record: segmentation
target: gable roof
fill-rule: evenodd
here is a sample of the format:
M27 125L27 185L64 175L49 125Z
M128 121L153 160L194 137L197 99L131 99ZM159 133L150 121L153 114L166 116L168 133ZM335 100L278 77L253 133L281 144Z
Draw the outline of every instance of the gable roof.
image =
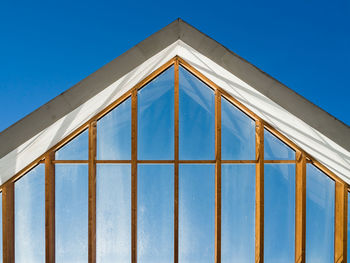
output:
M182 20L178 19L135 46L52 100L0 133L0 158L4 157L39 134L65 116L78 108L121 78L166 49L179 40L184 43L245 83L252 87L260 93L304 122L328 138L346 151L350 153L350 127L340 121L284 85L209 37ZM350 155L346 154L345 159L350 162ZM0 162L0 174L2 168Z

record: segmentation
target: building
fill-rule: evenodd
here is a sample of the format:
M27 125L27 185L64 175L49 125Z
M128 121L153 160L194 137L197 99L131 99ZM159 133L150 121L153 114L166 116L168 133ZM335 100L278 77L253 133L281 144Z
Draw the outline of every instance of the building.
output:
M350 128L235 54L186 23L178 19L117 58L0 134L0 170L2 209L2 262L75 262L334 262L347 262L348 190L350 179Z

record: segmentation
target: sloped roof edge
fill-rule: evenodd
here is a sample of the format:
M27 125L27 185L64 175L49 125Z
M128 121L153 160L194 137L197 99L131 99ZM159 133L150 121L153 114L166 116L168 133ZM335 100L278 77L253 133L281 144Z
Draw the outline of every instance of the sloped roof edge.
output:
M331 115L256 67L225 47L182 20L178 19L144 40L72 87L0 133L0 159L4 156L52 124L93 97L105 88L136 67L174 42L179 39L198 51L260 92L344 148L350 152L350 127L340 121Z

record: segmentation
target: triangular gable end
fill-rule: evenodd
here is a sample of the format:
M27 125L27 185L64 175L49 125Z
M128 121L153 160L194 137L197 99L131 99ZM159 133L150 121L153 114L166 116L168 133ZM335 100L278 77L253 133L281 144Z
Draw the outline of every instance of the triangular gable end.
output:
M107 112L135 90L142 86L176 61L212 87L221 89L222 93L233 100L238 106L256 119L262 119L266 124L266 128L285 139L290 145L306 152L321 166L323 166L348 183L350 182L350 154L346 139L342 145L339 141L349 133L349 128L327 115L329 119L313 122L307 122L294 114L288 109L293 105L284 105L275 101L262 92L266 83L267 76L261 72L259 76L251 70L257 69L243 60L234 64L234 59L241 59L237 56L231 61L228 54L215 54L222 59L215 62L212 58L216 52L222 52L224 47L206 46L208 37L202 34L200 40L203 44L192 42L193 46L187 44L190 30L198 34L200 33L183 22L178 20L160 32L155 34L161 39L165 38L167 46L138 65L112 83L102 88L101 87L110 81L117 62L112 62L80 83L71 90L59 96L47 105L41 108L1 134L0 141L4 148L11 151L2 152L0 162L1 184L15 175L19 176L24 173L44 157L45 152L53 147L59 147L71 139L73 135L86 129L94 116ZM64 107L66 102L62 101L67 101L72 105L80 104L75 108L71 106L70 111L54 122L34 134L19 145L14 144L16 132L10 133L21 128L25 130L31 120L34 123L38 122L38 118L44 117L39 126L45 124L45 120L57 111L59 117L61 112L60 107ZM77 91L85 89L84 83L96 84L101 90L83 102L76 99L81 94ZM280 96L286 101L285 94L292 92L282 85L277 87L278 82L269 77L270 84L268 93L277 93L272 96ZM322 121L326 124L334 124L340 133L326 136L324 128L319 130L314 128ZM256 83L254 87L241 79L245 79L244 74L252 74ZM306 100L295 94L289 98L291 102L296 101L296 107ZM237 68L242 62L248 64L252 67L242 74L242 69ZM135 48L121 57L124 62L128 55L136 56ZM136 48L140 56L145 44L140 43ZM310 104L311 114L320 109ZM192 47L196 46L199 50L212 50L204 54ZM231 71L221 65L232 64ZM145 41L149 46L153 36ZM109 80L104 82L99 79L104 76ZM232 73L236 69L241 78ZM169 39L175 40L171 43L167 43ZM49 115L43 117L43 113ZM159 41L160 46L164 44ZM220 66L220 61L224 61ZM49 107L53 105L53 110ZM320 117L324 119L324 114Z

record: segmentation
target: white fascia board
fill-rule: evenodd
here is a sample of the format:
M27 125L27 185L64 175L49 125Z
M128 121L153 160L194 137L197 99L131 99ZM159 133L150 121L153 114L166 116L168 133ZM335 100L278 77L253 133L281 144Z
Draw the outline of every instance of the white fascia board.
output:
M211 60L189 46L180 40L178 40L134 69L111 85L83 104L5 156L0 161L0 185L44 153L114 101L116 100L147 76L172 58L177 55L181 57L204 75L226 91L256 114L265 120L291 140L348 183L350 183L350 153L346 150L298 118L293 115L265 96Z

